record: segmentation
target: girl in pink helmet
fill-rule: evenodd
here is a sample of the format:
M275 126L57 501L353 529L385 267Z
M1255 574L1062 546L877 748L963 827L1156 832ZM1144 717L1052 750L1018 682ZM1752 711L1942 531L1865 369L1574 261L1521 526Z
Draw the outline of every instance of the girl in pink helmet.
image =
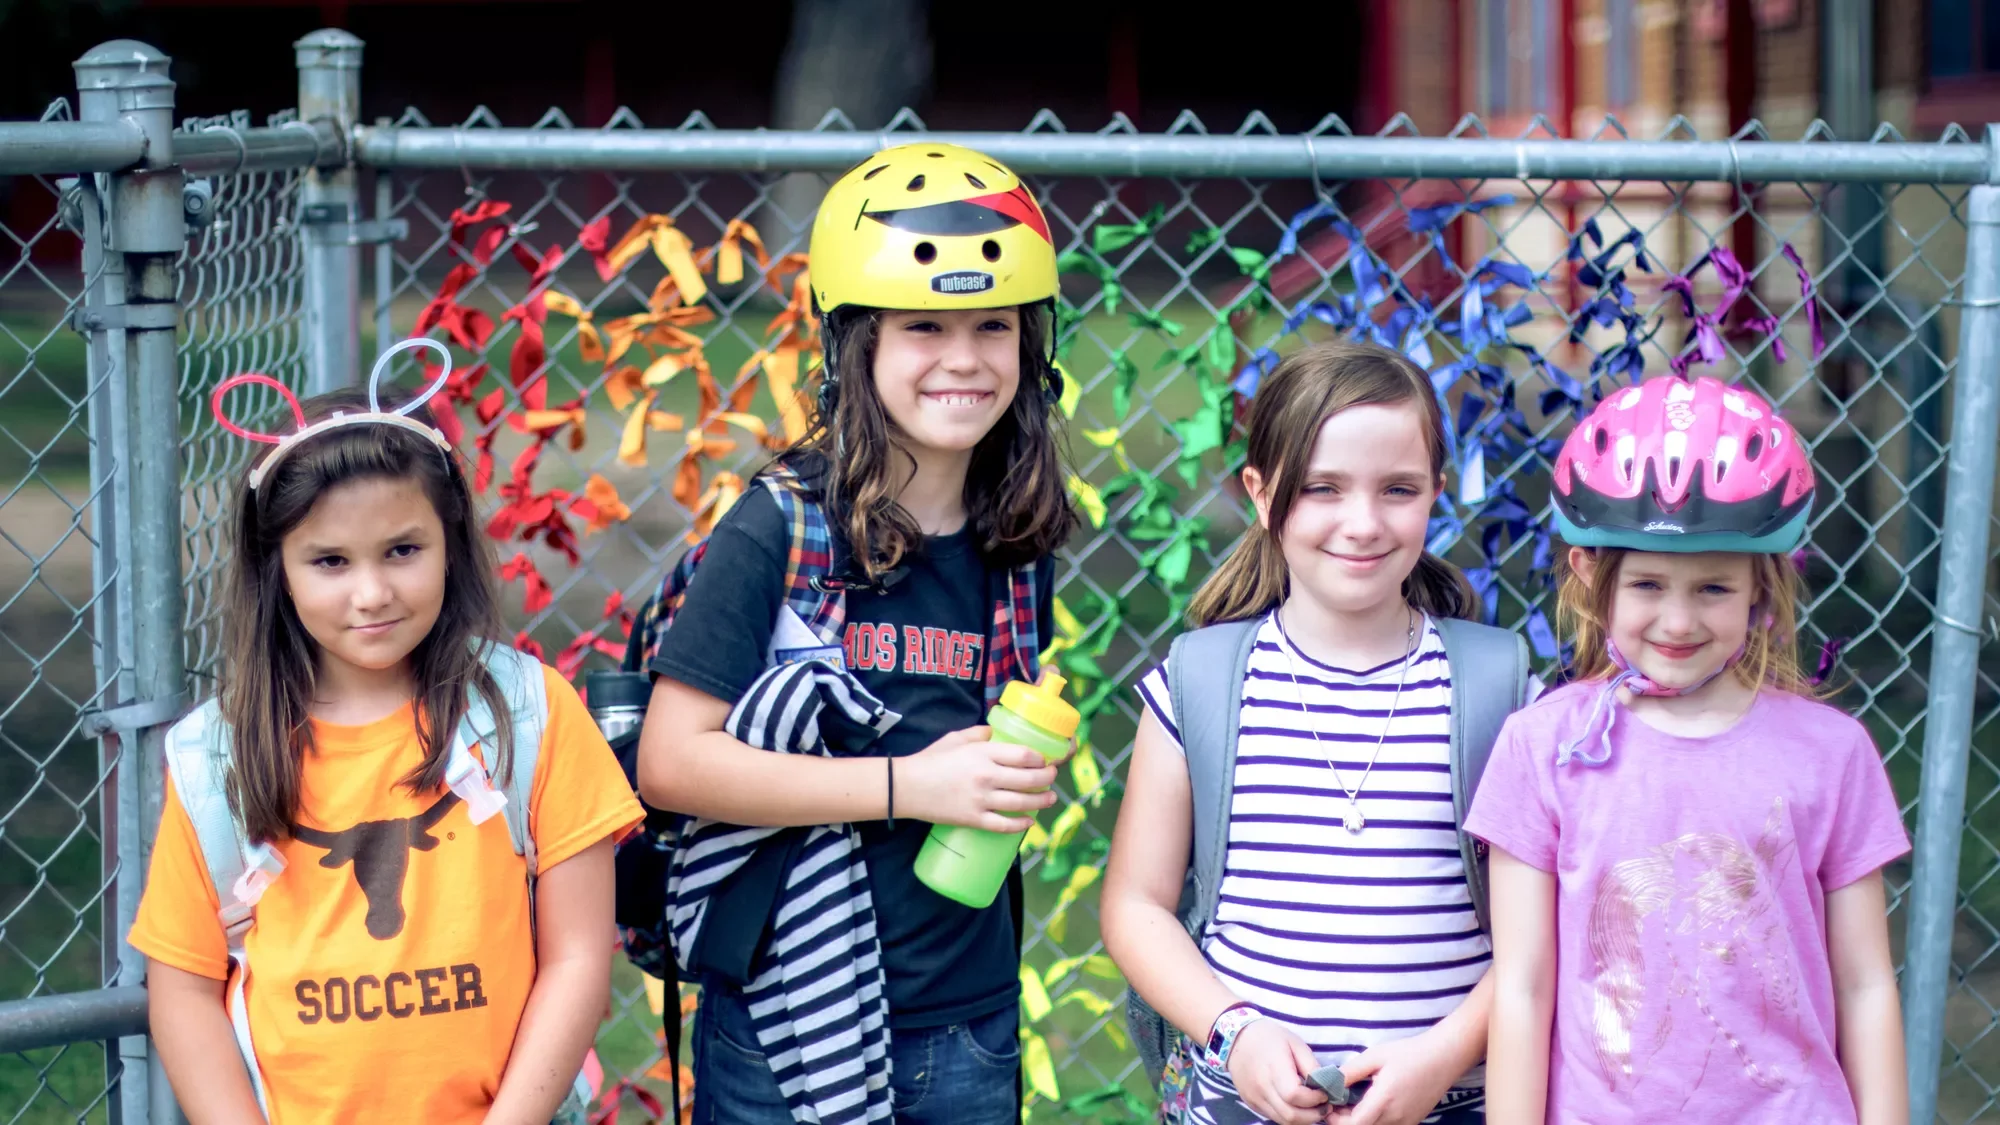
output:
M1882 867L1910 847L1879 753L1861 723L1818 700L1796 657L1797 574L1788 557L1806 535L1815 477L1797 433L1757 394L1710 379L1664 376L1612 393L1568 437L1553 468L1557 528L1570 545L1559 600L1562 626L1575 643L1574 680L1511 716L1498 739L1465 829L1490 844L1495 994L1488 1052L1488 1113L1493 1125L1680 1121L1778 1125L1906 1122L1906 1086L1897 988L1889 951Z

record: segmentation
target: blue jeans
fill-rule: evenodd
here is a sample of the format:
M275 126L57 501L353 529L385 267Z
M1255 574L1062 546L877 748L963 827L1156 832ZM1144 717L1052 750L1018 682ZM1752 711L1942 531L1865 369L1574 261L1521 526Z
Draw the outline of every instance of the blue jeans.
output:
M1015 1079L1020 1061L1016 1006L957 1024L896 1032L891 1039L891 1091L897 1125L1020 1125ZM792 1119L757 1038L741 993L725 986L702 989L692 1037L692 1066L695 1076L694 1125L792 1125Z

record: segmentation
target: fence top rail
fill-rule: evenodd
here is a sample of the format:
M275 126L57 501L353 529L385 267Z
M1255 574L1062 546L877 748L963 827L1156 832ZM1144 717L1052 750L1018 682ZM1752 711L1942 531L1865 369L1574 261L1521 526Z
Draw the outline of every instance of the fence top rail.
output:
M1932 142L1531 140L1343 136L1010 132L874 132L687 129L608 129L358 126L350 149L357 164L390 170L839 173L885 147L929 138L988 152L1026 174L1061 176L1304 179L1458 179L1971 184L1988 182L1995 156L1992 142ZM108 172L130 167L144 158L144 136L124 122L0 122L0 175ZM348 147L329 122L295 123L276 128L214 129L175 135L175 159L197 175L340 165Z
M120 120L96 122L54 121L30 122L0 122L0 175L81 174L118 171L138 165L147 153L147 137L136 124Z
M1973 142L1514 140L1479 138L1383 138L1328 135L1239 135L1013 132L880 132L689 129L611 129L358 126L353 135L357 163L387 169L655 172L839 173L887 146L928 139L974 147L1028 174L1062 176L1322 179L1394 178L1905 183L1971 184L1988 182L1992 144Z
M329 121L292 122L276 127L240 128L211 125L197 131L176 133L174 140L175 160L192 175L230 174L241 171L267 171L313 167L339 167L347 159L344 141L336 127Z
M0 122L0 175L45 175L110 173L133 169L144 160L149 145L146 136L137 125L123 119L112 121ZM233 128L212 126L193 132L176 132L172 139L173 161L193 176L338 166L345 161L345 145L334 125L323 121L310 124L294 122L279 127Z

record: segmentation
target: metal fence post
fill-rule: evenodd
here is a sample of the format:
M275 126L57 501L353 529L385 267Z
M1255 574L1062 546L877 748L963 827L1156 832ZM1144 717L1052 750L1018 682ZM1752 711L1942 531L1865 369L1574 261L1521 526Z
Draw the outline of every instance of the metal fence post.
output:
M298 116L306 122L328 120L335 125L349 156L340 168L309 169L301 185L300 223L305 236L306 391L314 395L357 381L360 319L360 249L353 233L360 219L358 175L351 159L353 130L359 119L362 40L343 29L321 29L294 43L299 81Z
M79 310L79 328L108 337L103 352L124 404L127 448L110 451L127 478L111 495L130 504L129 512L114 517L130 539L115 580L129 592L133 649L132 695L99 713L96 730L117 736L123 796L136 776L139 800L118 805L135 823L120 821L119 922L130 921L122 908L137 889L156 826L164 783L160 738L184 694L181 564L176 260L186 246L185 179L173 155L174 93L167 56L132 39L100 45L75 62L81 115L86 121L128 121L144 132L147 147L138 165L110 175L104 218L107 253L119 257L119 267L106 275L124 286L112 301ZM174 1120L172 1095L148 1038L133 1036L120 1040L120 1119L125 1122ZM139 984L144 978L144 961L120 949L120 984ZM135 871L123 870L126 859L135 860Z
M2000 435L2000 277L2000 126L1988 125L1985 140L1992 165L1988 183L1971 188L1964 208L1967 244L1942 535L1912 883L1908 895L1908 925L1903 993L1912 1125L1926 1125L1935 1119L1943 1052L1945 1007L1953 987L1951 964L1972 724L1981 641L1997 443Z

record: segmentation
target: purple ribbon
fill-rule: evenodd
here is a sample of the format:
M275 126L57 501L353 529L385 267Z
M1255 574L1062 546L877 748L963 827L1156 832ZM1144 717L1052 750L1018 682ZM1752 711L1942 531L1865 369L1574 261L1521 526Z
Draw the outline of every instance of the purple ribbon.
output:
M1669 362L1674 374L1684 376L1695 363L1720 363L1726 352L1722 337L1730 314L1752 285L1749 273L1728 248L1717 245L1684 274L1667 279L1664 288L1680 296L1684 314L1693 321L1682 352ZM1816 359L1824 352L1824 336L1816 294L1809 271L1794 248L1788 242L1781 247L1781 254L1792 263L1800 283L1811 340L1812 357ZM1744 330L1768 338L1776 361L1784 363L1790 358L1781 334L1779 317L1745 312L1741 322ZM1712 312L1702 312L1694 298L1693 278L1706 265L1712 269L1723 291Z
M1809 678L1809 683L1817 686L1825 683L1837 665L1841 652L1850 639L1845 637L1830 638L1821 648L1816 673Z

